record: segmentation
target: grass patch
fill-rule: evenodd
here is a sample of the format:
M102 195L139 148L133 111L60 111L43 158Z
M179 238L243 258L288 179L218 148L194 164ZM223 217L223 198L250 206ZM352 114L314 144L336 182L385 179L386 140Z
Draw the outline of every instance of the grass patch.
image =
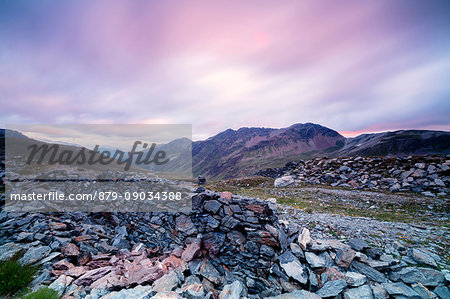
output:
M296 191L302 190L304 186L291 187L285 188L261 187L261 183L271 186L270 182L264 181L259 178L252 182L240 179L231 180L208 184L206 188L218 191L229 191L233 193L251 197L265 199L272 197L276 198L278 203L301 209L307 213L319 212L358 217L367 217L382 221L413 223L421 223L447 226L450 225L441 219L445 216L445 207L433 204L434 219L430 218L428 206L430 203L426 202L412 194L408 194L409 200L398 201L394 202L385 201L369 200L365 194L365 198L360 198L356 192L353 198L343 195L333 195L325 190L346 189L326 186L318 186L323 190L305 190L296 193ZM380 191L373 194L385 194L388 199L393 194ZM440 217L435 213L442 213ZM396 193L395 196L400 196L400 193ZM374 209L369 208L374 205Z
M59 299L60 297L58 294L58 292L54 290L47 287L45 287L33 292L19 298L24 299Z
M23 292L26 288L33 280L38 271L38 267L29 265L23 266L18 261L21 256L18 254L9 260L0 262L0 296L12 296L18 293Z

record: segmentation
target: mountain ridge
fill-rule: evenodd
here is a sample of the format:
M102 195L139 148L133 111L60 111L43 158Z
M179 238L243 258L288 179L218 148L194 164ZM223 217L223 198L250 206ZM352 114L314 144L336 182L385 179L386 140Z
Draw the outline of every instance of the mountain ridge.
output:
M362 134L348 139L336 131L321 125L312 123L298 123L281 129L267 128L258 128L246 127L235 130L228 129L202 141L193 141L193 175L204 175L213 179L230 178L249 175L260 169L271 167L280 167L291 161L318 157L375 156L430 155L450 155L450 132L427 130L402 130Z
M336 131L321 125L312 123L297 123L285 128L242 127L236 130L228 129L201 141L192 141L192 168L194 176L203 175L211 179L222 179L246 176L255 173L261 169L281 167L289 162L320 157L383 156L428 155L450 155L450 132L427 130L401 130L376 133L368 133L349 138L344 137ZM184 138L159 146L170 153L174 147L189 145L190 140ZM177 168L187 163L190 168L190 157L181 156L175 157ZM4 146L5 131L0 130L1 146Z

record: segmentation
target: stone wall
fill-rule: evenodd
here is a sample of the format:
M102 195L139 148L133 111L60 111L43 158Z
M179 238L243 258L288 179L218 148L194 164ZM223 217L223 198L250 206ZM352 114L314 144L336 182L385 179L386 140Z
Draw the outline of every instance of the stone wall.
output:
M275 255L286 248L289 243L287 236L279 224L276 207L270 203L248 198L232 198L230 193L218 193L207 191L193 197L193 210L190 214L152 213L131 216L136 217L133 222L138 223L137 232L144 232L136 234L140 239L144 235L148 244L162 251L175 252L186 247L192 251L192 257L206 257L211 258L212 263L219 267L224 266L231 271L246 273L252 276L267 276ZM139 241L136 237L132 239L135 243Z
M352 239L345 244L337 240L311 239L309 230L295 224L279 221L276 209L271 203L232 195L228 192L220 193L206 191L193 196L193 211L187 214L175 213L105 213L88 214L82 213L47 214L37 213L10 213L0 212L0 262L23 250L22 264L40 265L41 269L33 283L34 289L48 284L66 298L108 299L115 298L222 298L235 298L246 297L250 299L265 298L326 298L340 296L347 298L383 298L403 296L416 298L421 294L436 294L442 298L447 298L449 293L450 271L437 269L448 266L439 256L423 248L401 249L401 257L385 254L381 248L372 247L362 239Z

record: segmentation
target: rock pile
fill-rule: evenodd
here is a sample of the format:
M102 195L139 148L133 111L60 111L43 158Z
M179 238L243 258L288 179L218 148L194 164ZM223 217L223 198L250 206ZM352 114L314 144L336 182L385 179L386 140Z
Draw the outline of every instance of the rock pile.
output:
M256 175L276 178L275 187L282 187L298 183L321 184L362 189L398 191L410 191L420 193L427 196L444 196L448 194L450 181L450 161L442 157L414 157L387 158L352 157L348 158L319 158L306 161L292 162L281 168L270 168L259 171Z
M193 211L187 214L175 213L113 213L85 214L81 213L43 214L37 213L17 214L0 213L0 260L4 260L20 251L26 252L19 262L26 264L41 264L41 272L34 282L34 286L48 284L66 298L246 298L325 298L339 296L346 298L386 298L390 296L400 298L435 297L448 298L450 273L436 269L436 256L424 249L412 249L407 256L409 263L399 257L386 254L380 249L372 247L360 239L352 239L346 245L337 240L312 240L310 231L295 224L279 223L276 208L270 203L248 198L237 197L228 192L220 193L206 191L193 196Z

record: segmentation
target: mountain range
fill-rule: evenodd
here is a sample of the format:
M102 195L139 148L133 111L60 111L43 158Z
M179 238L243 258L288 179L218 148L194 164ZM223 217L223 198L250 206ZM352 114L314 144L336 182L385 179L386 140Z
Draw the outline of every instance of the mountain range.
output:
M183 168L185 164L190 167L191 159L183 155L176 155L180 148L188 148L192 145L192 168L194 176L201 175L205 176L209 179L223 179L250 175L264 168L283 166L288 162L320 157L380 156L433 155L445 156L450 154L450 132L425 130L406 130L369 134L364 134L351 138L346 138L334 130L317 124L309 123L299 123L286 128L277 129L273 128L241 128L237 130L229 129L205 140L192 142L186 138L178 139L163 145L159 145L158 149L165 150L172 159L171 167ZM4 131L0 129L0 146L4 148ZM15 138L22 138L27 137L18 132L11 132ZM169 168L165 171L174 170Z
M229 129L203 141L193 142L192 153L193 172L195 176L200 174L213 179L239 177L252 174L263 168L282 166L288 162L319 157L374 156L432 155L450 155L450 132L423 130L406 130L369 134L363 134L353 138L346 138L333 130L317 124L309 123L299 123L286 128L277 129L269 128L243 128L236 130Z

